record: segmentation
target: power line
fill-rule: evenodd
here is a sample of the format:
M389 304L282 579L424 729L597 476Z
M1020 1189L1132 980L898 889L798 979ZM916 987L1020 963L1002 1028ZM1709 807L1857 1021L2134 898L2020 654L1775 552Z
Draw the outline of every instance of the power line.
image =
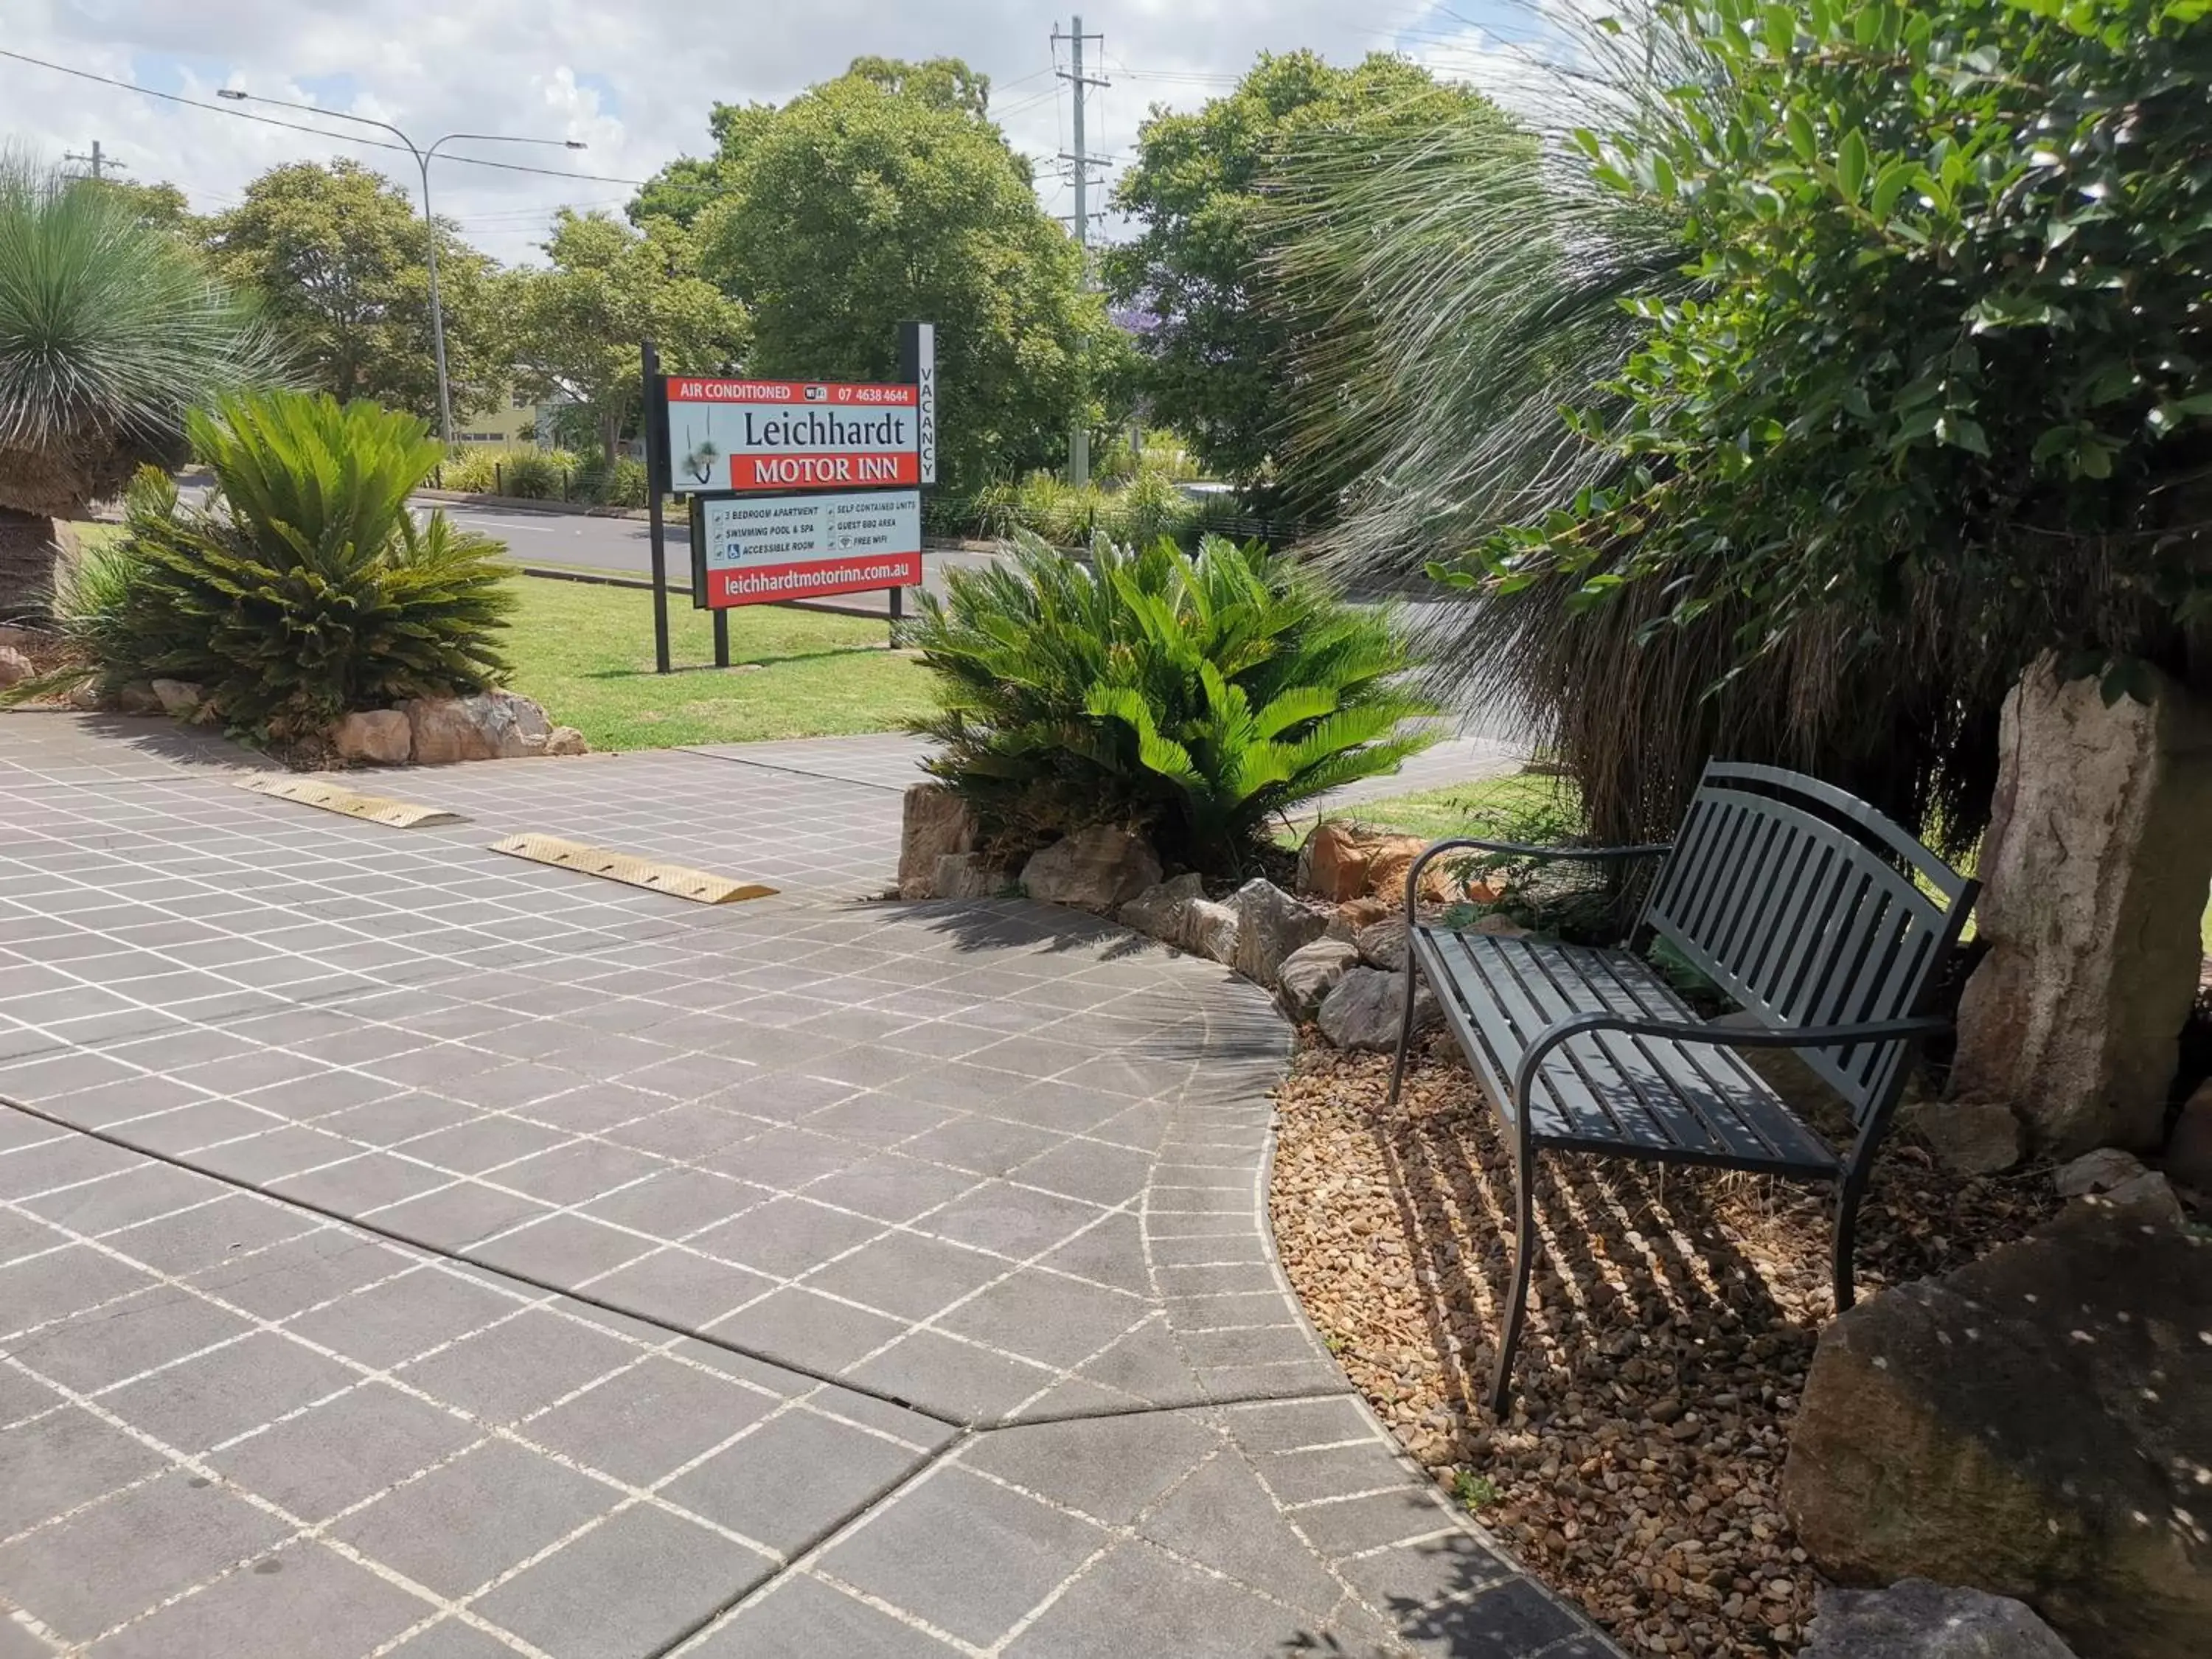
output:
M336 142L405 153L404 146L258 114L149 88L0 47L0 57L186 106L309 134ZM453 155L440 158L453 162L497 170L586 181L614 183L637 187L647 181L610 175L586 174Z
M100 141L94 139L89 154L64 151L64 161L76 161L89 163L91 179L98 183L106 178L106 169L127 170L126 164L105 155Z

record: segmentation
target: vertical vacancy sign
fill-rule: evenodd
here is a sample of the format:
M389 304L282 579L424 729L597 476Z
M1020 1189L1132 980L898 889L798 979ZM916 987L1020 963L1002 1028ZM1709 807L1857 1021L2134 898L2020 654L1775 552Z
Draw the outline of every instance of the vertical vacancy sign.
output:
M865 591L889 590L891 617L902 616L903 590L921 583L921 492L937 478L937 383L933 325L910 321L900 327L898 380L871 383L648 374L647 422L655 492L689 497L694 606L719 611L736 605L794 601Z

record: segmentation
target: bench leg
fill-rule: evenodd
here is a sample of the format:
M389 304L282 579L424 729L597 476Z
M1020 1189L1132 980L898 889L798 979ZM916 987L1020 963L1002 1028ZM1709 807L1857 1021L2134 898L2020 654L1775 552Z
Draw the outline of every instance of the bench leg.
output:
M1516 1240L1513 1273L1504 1325L1500 1334L1489 1403L1494 1417L1503 1420L1510 1401L1512 1363L1525 1316L1528 1288L1536 1249L1533 1194L1534 1167L1533 1149L1524 1146L1516 1151Z
M1399 1099L1413 1031L1418 984L1417 971L1414 965L1409 926L1404 978L1404 992L1400 1034L1386 1107L1394 1109Z
M1837 1193L1837 1211L1832 1260L1833 1285L1836 1310L1839 1314L1850 1309L1854 1304L1853 1260L1857 1210L1866 1182L1864 1173L1851 1170L1838 1184Z

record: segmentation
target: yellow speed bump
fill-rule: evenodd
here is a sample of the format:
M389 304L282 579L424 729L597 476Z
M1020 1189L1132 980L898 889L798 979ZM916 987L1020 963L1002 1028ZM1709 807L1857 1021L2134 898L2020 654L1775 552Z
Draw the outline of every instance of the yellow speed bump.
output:
M721 904L773 896L778 890L757 884L749 884L683 866L542 834L528 833L494 843L490 850L708 904Z
M392 827L410 828L458 823L467 821L459 813L363 793L312 778L265 776L241 781L237 787L261 794L309 805Z

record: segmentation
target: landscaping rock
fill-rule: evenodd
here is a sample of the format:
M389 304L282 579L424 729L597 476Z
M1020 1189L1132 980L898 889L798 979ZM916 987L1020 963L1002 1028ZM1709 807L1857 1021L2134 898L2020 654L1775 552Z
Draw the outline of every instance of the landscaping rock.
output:
M1161 881L1162 872L1158 857L1142 836L1113 825L1094 825L1062 838L1032 854L1021 872L1021 884L1030 897L1111 915L1130 899Z
M1998 784L1978 865L1986 884L1977 906L1976 927L1991 947L1973 972L1961 1001L1952 1088L1958 1098L2016 1104L2036 1150L2062 1158L2107 1145L2148 1150L2159 1142L2180 1032L2196 991L2203 948L2197 933L2212 864L2212 702L2153 672L2151 699L2105 702L2096 677L2063 680L2049 657L2032 668L2002 705Z
M1374 922L1358 931L1354 941L1361 961L1370 966L1392 971L1403 970L1407 963L1407 924L1402 917L1394 917Z
M411 750L411 729L408 716L398 709L349 713L330 727L329 742L342 758L381 764L401 764L408 762Z
M1237 913L1228 905L1203 899L1192 900L1184 913L1182 935L1178 942L1184 950L1233 968L1238 947L1239 925Z
M121 713L140 715L151 715L164 712L162 706L150 683L146 681L134 681L124 684L116 690L113 697L115 708Z
M1237 917L1236 969L1249 979L1270 988L1276 987L1280 965L1292 952L1322 937L1328 925L1329 915L1285 893L1264 878L1255 878L1239 888L1230 902Z
M1322 1003L1316 1016L1323 1036L1338 1048L1389 1051L1396 1047L1404 1012L1405 974L1354 966L1347 970ZM1414 1006L1416 1031L1436 1024L1441 1015L1432 994L1425 985L1419 988Z
M1803 1391L1781 1487L1784 1510L1815 1565L1841 1582L1880 1583L1911 1575L2023 1599L2084 1653L2158 1659L2200 1656L2212 1620L2212 1543L2206 1540L2202 1475L2212 1436L2212 1240L2160 1223L2116 1198L2088 1197L2037 1231L1947 1275L1898 1285L1835 1319L1822 1332Z
M2197 1089L2184 1106L2170 1135L2161 1159L2162 1169L2170 1179L2200 1193L2212 1194L2212 1080Z
M1352 821L1329 820L1316 826L1301 849L1295 883L1301 892L1336 902L1370 896L1401 899L1407 871L1428 844L1422 837L1390 832ZM1440 866L1431 866L1424 876L1424 892L1441 901L1450 896L1451 879Z
M1323 939L1306 945L1283 960L1278 972L1277 1002L1287 1017L1300 1024L1313 1018L1325 998L1360 959L1357 948L1347 943Z
M7 688L31 677L35 671L31 660L20 650L11 646L0 646L0 689Z
M1970 1589L1942 1586L1923 1578L1906 1578L1884 1590L1823 1589L1800 1659L2075 1659L2073 1651L2022 1601Z
M1898 1127L1911 1131L1925 1142L1945 1167L1963 1176L1997 1173L2018 1165L2024 1155L2023 1131L2018 1118L2008 1106L1956 1102L1917 1102L1901 1108L1896 1117Z
M902 825L897 880L900 897L918 900L937 896L933 878L940 858L972 852L979 843L980 830L971 808L962 798L939 782L918 782L907 787L902 797Z
M2144 1165L2131 1153L2115 1148L2102 1148L2071 1160L2058 1169L2053 1177L2054 1188L2061 1198L2072 1198L2110 1191L2145 1174Z
M1165 942L1180 945L1182 940L1188 906L1194 901L1203 897L1203 878L1195 872L1188 872L1146 889L1122 906L1116 917L1123 925Z
M972 899L996 897L1013 886L1013 876L1006 869L987 862L982 854L971 852L943 854L938 859L928 885L935 897L951 899Z
M559 726L552 728L545 741L544 754L555 757L569 757L586 755L590 752L588 743L580 731L571 726Z
M195 684L165 678L155 678L151 683L151 688L164 711L175 718L188 720L197 716L201 711L204 698L204 688Z
M532 752L528 738L549 738L553 729L543 708L532 700L496 689L469 696L411 700L401 706L410 722L413 760L420 765L524 757Z
M2187 1219L2180 1201L2165 1175L2148 1170L2105 1194L2082 1200L2083 1204L2109 1206L2134 1221L2147 1224L2180 1226Z
M1503 915L1491 914L1480 917L1469 925L1466 931L1498 937L1516 939L1532 937L1532 930Z

